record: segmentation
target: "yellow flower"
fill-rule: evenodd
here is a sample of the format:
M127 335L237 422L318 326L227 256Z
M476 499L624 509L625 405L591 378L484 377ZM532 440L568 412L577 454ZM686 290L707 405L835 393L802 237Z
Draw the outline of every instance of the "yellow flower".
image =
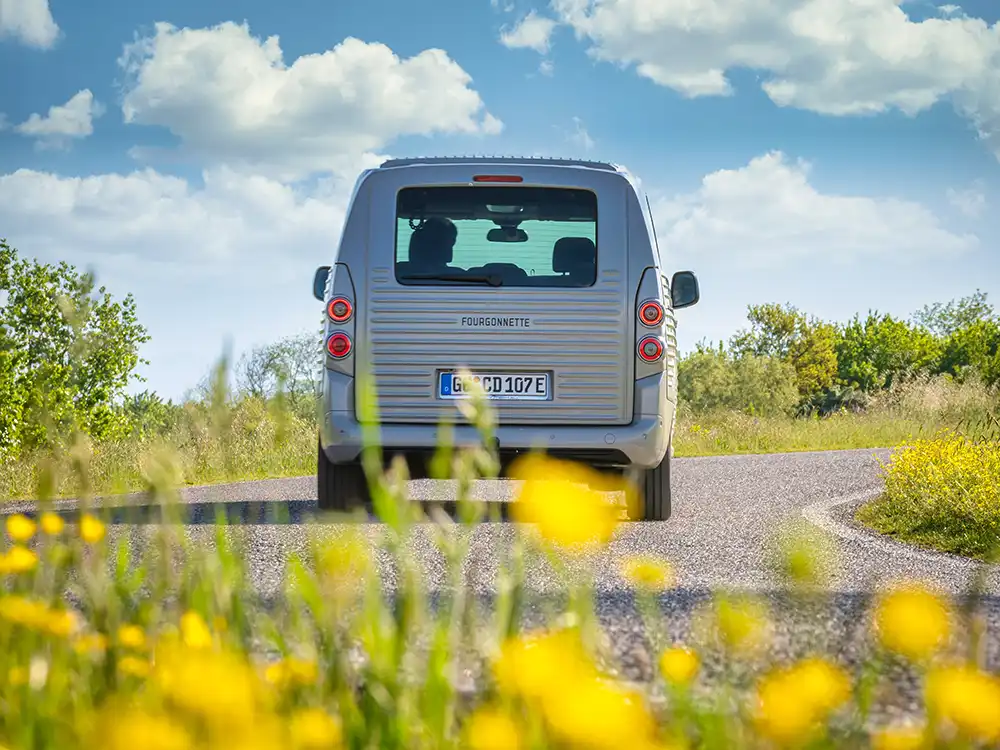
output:
M919 750L926 744L926 732L925 727L900 725L880 729L872 734L872 750Z
M261 687L251 666L241 656L228 652L211 651L167 645L158 650L153 669L153 679L172 704L182 711L199 717L218 728L246 727L250 725L255 716L259 716L265 700Z
M948 639L951 628L950 612L943 600L921 585L900 585L881 598L875 613L875 622L879 639L885 647L915 661L923 660L932 655Z
M763 606L747 598L730 599L722 598L716 601L715 615L717 631L724 646L734 651L745 651L758 646L763 640L766 622L766 613Z
M550 691L560 689L564 681L579 679L592 673L592 668L576 630L556 630L539 634L532 634L509 640L502 645L499 656L494 664L494 673L499 689L509 694L519 694L528 698L541 698Z
M119 660L117 665L120 671L124 674L141 678L147 676L150 672L150 664L146 660L130 655L126 655Z
M46 631L55 636L64 638L73 634L79 625L76 614L69 610L51 610L48 614L44 627Z
M623 564L623 572L625 576L633 585L650 590L662 591L672 586L674 582L673 570L669 564L650 556L643 555L627 558Z
M319 708L307 708L299 710L292 714L289 723L289 732L291 736L292 745L295 750L327 750L341 746L343 735L341 724L339 720Z
M105 525L100 519L90 514L84 514L81 518L79 523L81 539L88 544L96 544L104 538L105 534Z
M938 668L928 673L925 692L929 712L955 727L966 737L986 743L1000 741L1000 678L984 673L973 667L964 665Z
M480 708L473 713L465 726L466 746L469 750L518 750L522 745L521 737L517 725L511 717L493 708Z
M29 670L23 666L16 666L11 668L8 673L8 682L14 686L20 686L26 684L29 678Z
M49 536L56 536L61 533L65 525L64 519L60 516L52 512L44 512L40 518L40 525L43 532Z
M655 725L642 697L638 692L594 676L589 678L568 680L547 695L543 702L543 714L554 734L573 747L618 749L642 746L653 738Z
M698 655L692 650L681 647L673 647L665 650L659 659L660 670L666 680L671 683L682 686L690 684L696 675L700 667L700 661Z
M38 557L35 552L20 545L14 545L4 554L0 556L0 574L20 574L30 572L36 568L38 561Z
M92 654L99 654L105 652L107 645L107 640L104 635L97 633L91 633L78 636L73 643L73 647L76 652L81 655Z
M809 738L833 710L846 702L850 695L850 680L842 670L820 659L806 659L790 668L773 672L762 679L757 690L758 703L755 723L759 731L767 737L780 743L795 743Z
M16 625L34 629L42 629L46 625L49 615L48 607L44 603L19 596L5 596L0 598L0 617Z
M130 624L121 626L118 630L117 639L119 644L125 648L136 649L141 649L145 647L146 643L146 635L142 628L136 625Z
M100 745L108 750L135 750L139 748L146 750L187 750L194 747L192 740L183 726L164 716L149 713L136 709L123 711L109 712L101 724Z
M206 648L211 646L213 642L212 635L201 615L193 611L188 611L181 618L180 622L181 636L184 644L190 648Z
M270 684L276 687L285 688L297 685L306 685L313 684L317 681L319 676L317 664L313 661L292 657L268 664L264 671L264 678Z
M24 543L34 536L36 529L36 523L21 513L9 516L6 520L6 527L9 537L14 541L20 543Z
M624 484L614 486L597 472L582 465L533 454L517 460L511 468L511 477L524 483L512 507L512 515L517 522L536 525L542 538L559 547L575 550L594 542L603 546L610 540L618 524L621 509L607 502L601 491L612 491L626 488Z

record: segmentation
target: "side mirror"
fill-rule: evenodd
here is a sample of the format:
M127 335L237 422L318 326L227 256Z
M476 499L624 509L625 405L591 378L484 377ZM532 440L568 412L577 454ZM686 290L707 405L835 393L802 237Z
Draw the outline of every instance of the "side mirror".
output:
M331 266L320 266L315 272L313 284L313 295L318 301L323 301L325 297L325 290Z
M694 273L689 271L679 271L674 273L671 282L671 292L672 308L678 309L689 307L697 303L700 299L700 291L698 281Z

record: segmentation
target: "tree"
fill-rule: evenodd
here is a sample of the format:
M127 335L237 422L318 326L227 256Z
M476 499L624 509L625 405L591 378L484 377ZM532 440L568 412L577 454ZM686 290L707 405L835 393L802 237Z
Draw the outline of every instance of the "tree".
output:
M994 307L987 301L987 293L977 289L975 293L956 301L952 300L945 304L939 303L924 306L912 316L915 323L941 338L947 338L959 330L970 326L979 321L995 319Z
M680 360L678 376L678 393L680 401L697 413L718 410L738 410L763 415L791 414L798 400L795 371L791 365L775 357L764 357L747 354L736 358L723 349L701 348Z
M857 315L841 329L836 346L839 380L844 384L858 388L867 393L889 387L896 381L922 371L929 371L938 359L940 352L940 343L929 330L897 319L887 314L880 315L876 312L870 312L864 321Z
M974 371L988 386L1000 382L1000 323L995 319L981 319L964 326L952 332L943 343L941 357L937 368L938 372L960 377L969 371Z
M285 338L277 342L254 348L242 356L236 368L237 387L246 395L264 399L273 398L280 390L284 393L290 407L296 412L303 411L313 398L317 374L322 362L322 334L303 333L298 335Z
M771 303L748 307L749 329L740 330L731 340L730 346L737 358L749 356L777 358L792 365L795 371L797 388L802 401L808 401L832 386L837 373L837 356L836 351L837 331L835 326L810 317L787 303L784 307Z
M65 261L53 266L17 257L17 251L0 238L0 351L0 454L12 455L52 442L65 428L80 428L98 440L113 436L126 429L126 419L116 405L132 378L140 379L133 371L143 361L138 354L139 347L149 339L145 328L138 323L134 299L130 294L116 302L103 286L96 290L92 273L81 274Z

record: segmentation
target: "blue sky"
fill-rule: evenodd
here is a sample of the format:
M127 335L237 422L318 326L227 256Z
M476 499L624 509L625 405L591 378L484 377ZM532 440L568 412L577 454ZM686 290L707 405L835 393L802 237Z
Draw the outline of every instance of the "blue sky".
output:
M582 156L622 162L639 175L650 194L668 267L694 269L702 281L702 302L680 316L680 346L727 337L744 323L747 304L786 301L823 318L843 320L872 308L905 316L924 305L985 290L1000 305L1000 6L981 0L957 6L893 0L555 0L544 2L473 0L263 3L101 0L99 11L63 0L0 0L0 170L0 234L27 256L91 267L116 296L132 291L153 340L145 347L147 386L175 399L202 377L229 339L235 351L313 328L321 312L309 293L313 268L328 261L335 247L348 193L358 170L386 155L501 153Z

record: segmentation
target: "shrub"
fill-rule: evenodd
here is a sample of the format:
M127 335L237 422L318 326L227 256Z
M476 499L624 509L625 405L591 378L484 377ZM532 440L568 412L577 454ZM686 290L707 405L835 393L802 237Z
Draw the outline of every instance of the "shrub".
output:
M882 531L952 552L982 557L992 554L1000 544L1000 441L978 441L954 432L946 431L933 438L918 440L911 447L897 451L883 467L886 491L879 499L859 511L858 518Z
M777 358L749 354L735 358L727 352L710 349L702 349L680 360L678 375L678 398L695 413L723 410L734 410L762 415L787 415L792 412L799 398L796 372L793 366Z

